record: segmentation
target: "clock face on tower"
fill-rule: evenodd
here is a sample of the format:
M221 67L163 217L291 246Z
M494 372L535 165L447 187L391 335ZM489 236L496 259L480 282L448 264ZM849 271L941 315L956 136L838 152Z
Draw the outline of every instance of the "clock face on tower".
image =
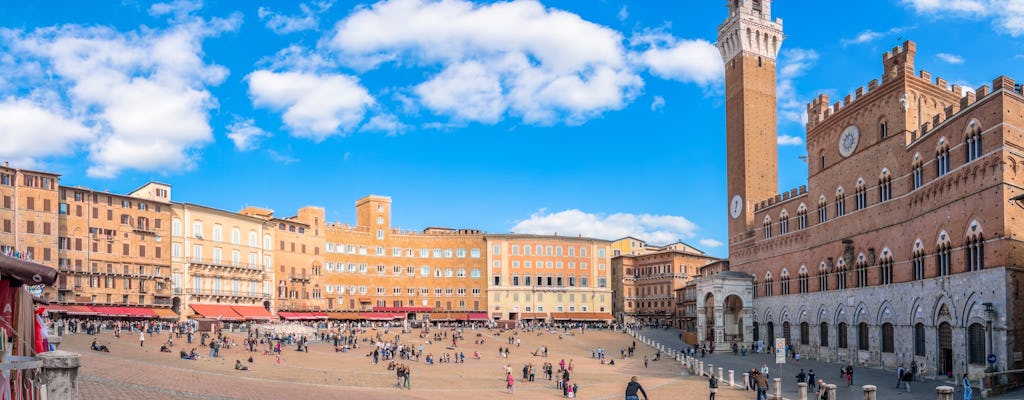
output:
M730 206L730 214L733 219L738 218L743 208L743 203L741 195L736 195L731 199Z
M856 125L851 125L844 129L844 130L840 136L839 141L839 148L840 154L844 157L848 157L853 153L857 146L859 139L859 130Z

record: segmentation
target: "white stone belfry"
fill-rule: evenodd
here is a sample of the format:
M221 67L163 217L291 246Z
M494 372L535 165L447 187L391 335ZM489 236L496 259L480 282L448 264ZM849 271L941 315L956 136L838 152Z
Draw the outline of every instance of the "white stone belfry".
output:
M734 271L724 271L712 276L699 278L697 282L697 336L699 344L706 344L719 351L728 350L734 344L745 347L749 350L753 341L753 320L754 322L752 283L753 277L745 273Z
M730 0L728 4L729 16L718 28L718 41L716 45L720 51L724 61L728 62L737 55L746 52L773 60L776 58L784 38L782 27L782 18L771 20L771 0Z

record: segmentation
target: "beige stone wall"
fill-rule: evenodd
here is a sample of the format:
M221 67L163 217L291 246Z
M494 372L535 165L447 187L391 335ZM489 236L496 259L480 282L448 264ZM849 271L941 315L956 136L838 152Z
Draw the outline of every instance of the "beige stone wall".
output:
M31 260L54 268L58 268L58 175L50 173L13 168L5 162L0 168L0 250L23 253L31 253ZM52 299L57 297L52 289L44 292L44 297Z

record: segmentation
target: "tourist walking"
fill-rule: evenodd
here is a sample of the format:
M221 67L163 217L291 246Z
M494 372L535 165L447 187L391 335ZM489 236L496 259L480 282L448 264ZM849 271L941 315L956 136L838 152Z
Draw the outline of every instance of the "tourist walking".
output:
M719 382L718 378L716 378L714 374L711 374L708 381L709 393L709 400L715 400L717 391L718 390Z
M632 376L629 383L627 385L625 392L625 400L639 400L638 392L644 395L644 400L648 400L649 398L643 387L639 384L636 376Z
M971 400L973 397L973 391L967 375L965 372L962 379L963 391L963 400Z
M514 394L514 379L510 372L506 372L506 381L507 389L510 394Z
M818 381L817 379L816 385L818 386L817 397L818 400L829 400L828 397L828 392L825 384L823 380L819 379Z
M808 390L813 393L816 387L817 379L816 381L816 376L813 370L814 369L810 369L807 376L808 381Z
M904 380L904 374L905 370L902 363L901 363L897 369L897 383L896 387L898 390L901 384Z
M767 398L768 382L766 373L756 372L755 375L755 385L757 392L757 400L766 400Z
M140 347L144 347L145 336L145 332L144 331L140 331L140 338L139 336L140 343Z

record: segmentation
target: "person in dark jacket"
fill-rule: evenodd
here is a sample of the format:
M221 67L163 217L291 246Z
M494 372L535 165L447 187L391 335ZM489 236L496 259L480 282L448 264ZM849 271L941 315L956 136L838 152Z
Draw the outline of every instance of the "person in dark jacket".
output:
M629 383L627 385L625 393L625 400L639 400L638 392L643 394L644 400L648 400L649 398L645 391L642 387L638 382L636 376L632 376Z

